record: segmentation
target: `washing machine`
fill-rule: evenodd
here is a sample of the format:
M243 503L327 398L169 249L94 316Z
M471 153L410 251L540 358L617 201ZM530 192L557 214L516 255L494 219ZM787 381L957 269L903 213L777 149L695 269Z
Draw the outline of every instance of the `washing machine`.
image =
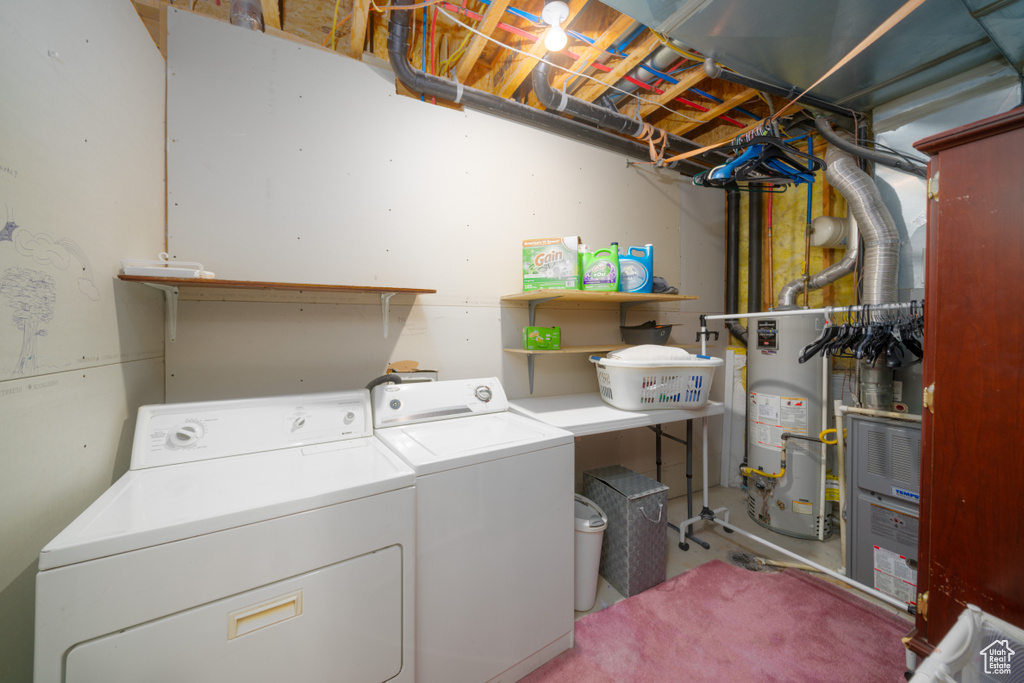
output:
M475 683L515 681L572 645L574 614L574 514L573 505L574 449L572 433L508 412L508 400L498 379L490 378L407 384L385 384L372 388L375 434L416 472L416 683Z
M364 683L414 680L414 471L374 438L368 390L283 397L147 406L139 410L129 471L41 551L36 587L35 683L209 683L229 681L341 681Z

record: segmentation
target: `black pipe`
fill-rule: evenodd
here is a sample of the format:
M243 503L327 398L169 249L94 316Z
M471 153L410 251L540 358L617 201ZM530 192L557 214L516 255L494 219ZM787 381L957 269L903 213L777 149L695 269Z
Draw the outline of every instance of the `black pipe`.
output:
M507 99L464 86L453 81L424 73L413 68L406 55L410 37L409 12L404 10L393 10L389 21L387 42L390 65L398 80L412 91L462 104L469 108L560 135L634 158L649 160L649 149L647 145L631 141L585 124ZM705 169L700 165L685 162L666 166L690 176ZM408 0L397 0L396 6L408 4Z
M928 175L925 167L908 160L886 152L866 148L842 137L833 130L831 125L825 117L815 117L817 130L827 142L855 156L924 178Z
M746 87L769 93L790 100L795 100L802 92L794 88L785 88L773 85L729 71L725 70L709 58L704 61L704 69L707 76L713 79L720 79ZM852 119L854 110L840 107L832 103L808 94L800 96L800 102L814 108L826 111Z
M757 312L761 310L762 285L762 244L763 200L761 192L749 192L749 212L748 265L748 289L747 308L748 312Z
M539 101L546 109L558 111L590 122L602 128L633 137L639 137L644 133L645 122L621 114L616 110L611 111L596 104L570 96L561 91L556 91L551 87L548 77L551 68L546 62L539 62L534 68L532 77L533 89ZM671 134L667 134L666 148L675 154L689 152L700 149L700 145L684 138ZM717 164L728 155L720 150L712 150L700 155L709 164ZM687 161L692 166L696 167L696 171L688 172L692 175L705 169Z
M740 192L736 189L728 189L726 193L727 213L726 278L726 291L725 314L731 314L738 312L739 249L740 203ZM728 319L725 324L732 336L738 339L745 347L748 342L747 329L735 319Z

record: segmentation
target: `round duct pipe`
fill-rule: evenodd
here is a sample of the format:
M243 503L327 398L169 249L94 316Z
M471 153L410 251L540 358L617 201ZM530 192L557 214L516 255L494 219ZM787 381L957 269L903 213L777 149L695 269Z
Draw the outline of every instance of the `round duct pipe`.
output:
M239 26L253 30L264 31L264 22L260 0L231 0L229 15L230 23L234 25Z

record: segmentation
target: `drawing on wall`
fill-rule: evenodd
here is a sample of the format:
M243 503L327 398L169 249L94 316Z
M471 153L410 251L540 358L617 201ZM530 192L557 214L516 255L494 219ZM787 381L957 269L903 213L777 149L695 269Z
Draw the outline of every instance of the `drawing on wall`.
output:
M13 372L16 376L33 375L36 369L36 339L40 336L46 336L47 330L40 326L52 320L56 301L56 283L54 278L40 271L17 267L10 267L5 270L0 280L0 294L8 299L8 305L15 311L10 321L22 332L22 344L18 362Z
M31 376L38 369L37 339L47 335L46 324L53 320L57 299L57 282L54 277L42 270L18 266L9 266L0 273L0 299L5 299L8 307L14 310L9 322L21 332L21 348L17 363L12 371L12 376ZM32 260L36 265L64 270L74 267L82 269L77 281L79 291L91 301L98 301L100 297L88 259L80 246L72 240L64 238L55 240L47 233L34 233L20 226L9 217L0 233L0 248L9 241L19 255Z

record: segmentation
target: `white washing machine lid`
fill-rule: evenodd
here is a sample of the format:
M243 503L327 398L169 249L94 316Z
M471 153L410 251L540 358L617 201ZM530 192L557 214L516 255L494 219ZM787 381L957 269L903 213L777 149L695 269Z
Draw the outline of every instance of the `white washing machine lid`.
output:
M377 430L375 435L387 444L414 469L418 476L489 461L574 442L570 432L508 412L498 413L412 424Z
M246 455L129 471L40 552L39 570L45 570L135 550L340 503L413 485L415 472L373 437L367 437Z

